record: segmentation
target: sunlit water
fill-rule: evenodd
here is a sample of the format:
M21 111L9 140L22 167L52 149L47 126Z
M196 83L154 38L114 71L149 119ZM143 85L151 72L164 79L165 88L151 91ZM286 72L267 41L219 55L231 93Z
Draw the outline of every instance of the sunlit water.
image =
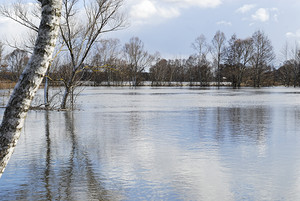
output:
M167 88L86 88L77 99L78 107L74 112L38 111L30 111L21 138L5 172L0 180L0 200L217 200L300 200L300 89L286 88L246 89L235 90L231 89Z

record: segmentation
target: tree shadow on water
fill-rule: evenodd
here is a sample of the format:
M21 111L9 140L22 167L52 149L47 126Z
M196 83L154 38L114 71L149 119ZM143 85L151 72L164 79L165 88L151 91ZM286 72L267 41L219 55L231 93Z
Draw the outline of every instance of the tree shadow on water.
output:
M44 137L45 141L41 145L40 153L36 156L32 156L25 160L27 164L24 164L26 170L20 170L26 173L18 175L18 182L12 182L11 187L9 191L0 193L0 200L118 200L118 193L105 188L104 180L100 173L96 171L96 168L93 163L89 158L88 150L84 147L80 141L81 138L77 137L74 114L71 112L67 112L63 113L64 122L60 122L63 127L63 131L56 135L57 129L57 125L51 117L51 111L44 111L44 124L45 130ZM59 141L63 139L63 142Z
M60 177L62 178L59 184L59 199L62 200L66 199L71 200L76 200L84 195L86 196L85 199L90 200L90 199L105 200L109 200L113 199L110 192L104 188L100 178L94 171L92 164L92 162L89 158L87 151L82 147L76 134L74 115L71 111L64 113L65 119L65 124L66 134L69 140L72 147L70 152L68 161L66 165L60 172Z

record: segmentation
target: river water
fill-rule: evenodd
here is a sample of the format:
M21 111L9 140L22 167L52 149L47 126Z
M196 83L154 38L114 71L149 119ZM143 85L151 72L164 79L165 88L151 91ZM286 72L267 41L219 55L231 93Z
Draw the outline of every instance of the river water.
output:
M256 89L246 88L238 90L206 88L153 88L147 87L134 89L128 88L86 88L77 99L77 109L72 112L42 111L29 111L24 130L14 153L5 172L0 180L0 200L217 200L300 200L300 89L288 88L272 88Z

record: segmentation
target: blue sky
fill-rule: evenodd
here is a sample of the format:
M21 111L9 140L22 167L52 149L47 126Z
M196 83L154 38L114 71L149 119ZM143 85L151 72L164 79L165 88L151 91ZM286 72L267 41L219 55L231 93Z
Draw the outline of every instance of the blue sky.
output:
M263 30L271 40L277 55L277 63L281 62L280 52L287 40L293 47L300 38L300 4L300 0L198 0L124 0L124 9L128 16L129 27L123 30L109 34L103 37L115 37L121 39L122 44L128 41L131 37L137 36L144 42L146 50L152 53L159 51L163 57L170 58L185 58L194 53L191 44L199 34L204 34L209 43L216 31L220 30L224 32L229 39L234 32L238 37L243 38L249 37L257 30ZM0 38L9 37L22 33L25 29L21 28L8 20L0 17ZM0 0L1 4L5 0Z
M128 40L131 36L137 36L145 43L145 47L151 52L158 51L165 57L172 58L184 58L195 51L191 48L191 44L200 33L205 35L209 43L216 31L220 30L224 32L229 39L232 34L236 33L238 37L245 38L250 36L257 30L263 30L271 40L277 55L277 63L281 61L280 52L287 40L293 47L296 41L300 41L300 17L298 17L300 10L300 0L201 0L129 0L127 3L131 25L128 29L113 34L124 41Z

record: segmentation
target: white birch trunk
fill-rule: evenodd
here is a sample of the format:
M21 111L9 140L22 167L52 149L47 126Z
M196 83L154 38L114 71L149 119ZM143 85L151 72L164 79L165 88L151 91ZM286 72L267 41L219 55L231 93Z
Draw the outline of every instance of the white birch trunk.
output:
M55 46L58 33L58 28L60 20L62 0L39 0L42 5L42 16L39 28L38 36L36 42L33 54L29 62L21 76L11 96L5 111L0 129L0 178L13 152L18 140L29 108L32 100L47 70Z

